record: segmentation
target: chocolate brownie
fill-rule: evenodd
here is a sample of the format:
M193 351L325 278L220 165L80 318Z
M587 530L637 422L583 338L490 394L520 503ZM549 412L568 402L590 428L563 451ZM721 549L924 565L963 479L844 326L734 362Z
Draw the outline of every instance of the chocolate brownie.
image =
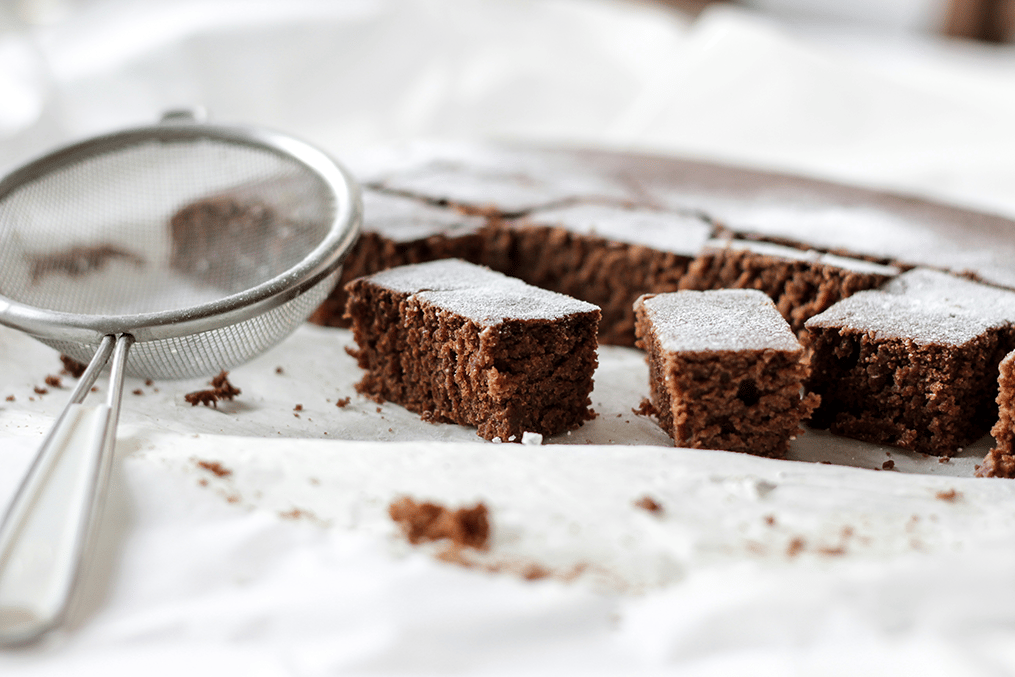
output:
M357 349L351 351L366 374L357 387L360 393L397 403L431 421L477 426L479 435L489 440L520 441L524 432L552 435L578 427L592 417L590 396L597 359L597 332L600 312L597 307L460 260L450 259L395 268L353 281L348 286L348 312Z
M349 327L349 322L345 315L347 296L344 286L354 279L397 266L449 258L458 258L473 262L479 262L482 242L479 232L486 224L486 218L462 213L454 209L434 206L422 200L368 189L363 191L364 220L360 237L354 246L343 268L340 280L335 289L309 319L314 323L326 326Z
M815 427L830 428L831 432L879 444L889 444L932 455L947 456L986 433L996 419L997 367L1004 355L1015 347L1015 293L926 269L914 269L889 282L883 289L859 292L809 320L813 375L808 386L823 398L810 423Z
M996 444L988 453L977 472L977 476L1015 478L1015 350L1006 356L999 365L998 394L996 401L999 412L998 419L991 431Z
M719 289L758 289L772 298L780 312L801 340L806 335L805 322L842 299L862 290L875 288L901 272L897 267L766 242L724 239L708 241L680 281L680 289L700 290Z
M688 266L711 235L714 227L699 217L647 208L634 208L621 205L582 203L563 207L534 211L524 218L499 226L506 245L496 246L497 234L488 232L489 242L484 254L484 264L534 285L569 295L600 306L603 314L600 330L600 342L610 344L633 345L635 341L633 303L642 293L675 291Z
M769 297L758 290L719 290L711 291L683 291L667 294L641 296L635 305L639 345L647 351L652 402L661 424L678 446L736 451L771 457L784 457L791 439L801 432L800 423L814 407L815 396L801 397L802 384L807 375L803 348Z

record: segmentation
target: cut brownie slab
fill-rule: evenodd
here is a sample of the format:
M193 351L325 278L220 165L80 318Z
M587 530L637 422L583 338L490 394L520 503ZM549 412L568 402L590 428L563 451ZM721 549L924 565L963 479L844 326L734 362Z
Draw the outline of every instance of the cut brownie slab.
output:
M701 218L670 211L605 204L584 203L533 212L524 218L501 227L503 246L498 247L493 239L489 242L484 263L534 285L576 297L600 306L603 314L600 330L600 342L609 344L635 345L633 303L641 294L675 291L688 266L712 234L713 226Z
M947 456L986 433L996 419L997 369L1000 361L1015 345L1015 293L930 270L917 269L901 275L880 290L859 292L809 320L813 375L809 387L823 398L810 423L816 427L829 427L835 433L875 443L894 445L929 454Z
M708 241L679 284L681 289L703 290L728 288L757 289L766 293L775 303L780 312L801 339L806 335L805 321L859 291L878 287L901 272L897 267L766 242L722 239Z
M800 422L814 407L815 397L801 398L802 385L807 373L802 347L769 297L757 290L717 290L700 292L691 291L641 296L635 306L639 344L647 351L652 402L662 426L679 446L744 452L771 457L784 457L791 439L801 432Z
M488 440L520 441L524 431L552 435L578 427L594 415L589 408L593 374L597 364L597 330L601 311L591 304L538 288L479 266L453 259L399 267L356 280L348 285L348 313L358 348L352 352L367 373L357 387L361 393L395 402L429 420L478 426L478 434Z
M995 446L988 453L977 472L977 476L1015 478L1015 350L1004 358L999 366L997 406L999 411L998 419L991 431L995 441Z

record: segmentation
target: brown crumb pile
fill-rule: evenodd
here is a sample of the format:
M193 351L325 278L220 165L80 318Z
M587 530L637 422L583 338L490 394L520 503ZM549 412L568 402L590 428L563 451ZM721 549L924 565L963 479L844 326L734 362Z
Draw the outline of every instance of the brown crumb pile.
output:
M232 471L224 466L218 461L211 461L197 460L196 465L201 468L209 471L221 478L232 476Z
M645 510L654 514L660 514L664 511L662 505L660 504L651 497L647 495L635 502L634 501L634 506Z
M388 512L392 520L398 523L409 542L415 545L428 541L448 539L456 546L485 550L488 546L490 527L488 510L484 503L477 503L474 507L451 510L435 503L425 502L418 502L408 497L403 497L390 504Z
M233 400L237 395L241 394L241 390L233 386L227 378L228 372L223 370L215 377L211 381L212 388L188 393L184 395L184 400L194 406L200 404L217 407L217 402L221 400Z
M637 409L632 408L632 412L639 416L650 417L657 415L657 411L649 399L643 397Z
M83 364L64 354L59 356L63 366L64 370L74 378L80 378L86 369L86 365Z
M347 396L336 401L336 406L339 408L344 408L349 405L351 401L351 397Z

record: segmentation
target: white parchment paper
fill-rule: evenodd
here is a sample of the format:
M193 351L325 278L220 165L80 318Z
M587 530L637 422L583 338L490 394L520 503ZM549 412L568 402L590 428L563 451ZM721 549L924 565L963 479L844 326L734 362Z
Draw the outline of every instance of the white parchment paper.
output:
M674 448L652 420L632 413L647 392L645 366L637 350L602 348L593 401L600 417L580 430L536 446L487 444L466 427L427 424L393 404L377 405L354 394L358 371L346 352L348 332L305 326L281 345L229 374L242 396L215 409L188 406L181 396L206 382L127 382L107 514L70 627L41 646L0 654L0 673L29 675L634 674L997 674L1013 668L1015 484L970 477L991 441L983 440L949 463L809 432L794 444L790 462ZM611 1L352 0L341 2L135 2L94 0L52 26L30 26L9 18L0 35L0 164L7 168L64 140L154 119L164 108L203 104L220 120L269 125L297 134L350 161L372 145L419 137L492 138L689 154L898 189L1015 215L1015 53L924 39L795 32L750 14L718 9L693 22L665 8ZM10 330L0 329L0 503L6 503L67 395L68 378L42 395L34 391L61 368L54 351ZM437 561L438 547L410 548L384 512L403 493L456 505L482 500L491 508L493 545L467 568ZM664 507L655 515L632 505L647 494ZM217 462L231 473L220 477L198 462ZM893 459L897 473L875 470Z

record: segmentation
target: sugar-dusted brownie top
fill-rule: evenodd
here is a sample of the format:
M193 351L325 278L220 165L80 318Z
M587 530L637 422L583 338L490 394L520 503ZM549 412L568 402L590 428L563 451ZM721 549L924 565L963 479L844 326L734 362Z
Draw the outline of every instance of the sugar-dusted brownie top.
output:
M886 265L855 258L820 252L812 249L801 249L771 242L717 238L708 241L703 248L704 252L728 250L737 251L749 251L756 254L793 261L799 261L819 265L825 265L862 274L880 275L890 277L899 275L901 271L897 266Z
M412 294L417 298L451 311L483 326L495 326L507 320L554 320L580 313L598 312L599 308L595 305L560 294L535 287L487 268L455 259L442 260L399 267L375 274L368 278L373 284L399 293Z
M802 349L796 337L769 297L759 290L713 290L709 291L684 291L655 295L643 295L636 303L642 306L653 325L658 342L663 350L674 352L705 352L771 350L796 352Z
M523 223L561 227L576 234L597 236L615 242L639 245L692 257L698 254L713 232L713 226L699 216L646 208L631 208L617 205L583 203L537 211L528 215Z
M375 232L395 242L410 242L436 235L450 237L463 235L476 232L485 225L486 219L480 216L462 214L455 210L432 205L423 200L368 189L363 191L364 219L363 229L368 232Z
M987 331L1015 323L1015 293L928 269L914 269L891 281L881 289L860 292L836 304L807 322L809 328L843 328L873 333L876 340L896 338L911 340L918 344L941 344L962 345Z

